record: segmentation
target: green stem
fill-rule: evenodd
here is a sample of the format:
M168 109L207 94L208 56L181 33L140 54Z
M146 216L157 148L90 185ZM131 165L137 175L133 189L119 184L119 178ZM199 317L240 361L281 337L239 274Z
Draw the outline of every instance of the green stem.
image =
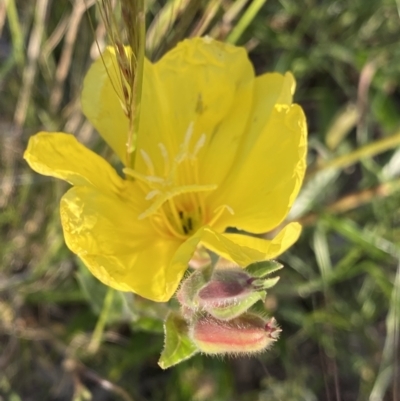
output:
M266 3L266 0L254 0L251 4L247 9L229 35L225 41L232 44L236 44L238 40L239 40L243 33L253 20L256 16L261 7Z
M11 34L13 46L13 53L14 59L17 64L23 65L24 59L24 44L23 33L20 22L18 17L17 8L14 0L9 0L6 4L7 16Z
M101 313L100 315L93 333L91 341L88 347L88 351L93 354L96 353L101 343L102 338L103 334L109 315L113 301L115 290L111 288L108 288L104 301Z

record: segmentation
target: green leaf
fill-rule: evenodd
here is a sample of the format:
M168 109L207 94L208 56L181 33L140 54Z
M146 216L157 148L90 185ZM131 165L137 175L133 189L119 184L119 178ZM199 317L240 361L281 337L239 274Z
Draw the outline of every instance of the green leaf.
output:
M167 317L164 326L165 338L164 349L158 363L162 369L166 369L188 359L198 352L197 348L190 339L188 331L188 325L181 315L175 312L171 312Z

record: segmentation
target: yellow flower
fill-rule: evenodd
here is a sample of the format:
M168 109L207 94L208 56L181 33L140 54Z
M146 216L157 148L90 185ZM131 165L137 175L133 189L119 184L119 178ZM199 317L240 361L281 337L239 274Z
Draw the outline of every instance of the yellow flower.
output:
M244 49L208 39L196 38L182 42L156 63L145 62L140 124L135 166L126 165L126 144L128 124L115 84L118 80L114 51L110 48L90 69L85 79L82 100L83 112L126 166L124 179L103 159L79 143L71 134L41 132L31 138L24 156L34 171L66 180L74 186L61 199L61 218L66 242L69 248L80 257L95 276L107 285L123 291L131 291L156 301L167 301L174 293L197 246L201 244L222 256L244 266L254 261L274 258L296 241L302 228L296 223L289 224L271 241L235 233L224 233L229 226L257 234L273 230L284 220L300 188L305 171L306 125L301 107L291 103L295 84L291 74L270 73L256 77Z

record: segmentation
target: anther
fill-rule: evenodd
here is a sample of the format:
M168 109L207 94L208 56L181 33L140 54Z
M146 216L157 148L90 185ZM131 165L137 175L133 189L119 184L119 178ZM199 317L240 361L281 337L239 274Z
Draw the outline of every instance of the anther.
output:
M235 213L233 209L233 208L228 205L224 205L225 207L231 215L234 215Z
M204 132L199 138L197 142L196 143L192 156L195 157L197 156L197 154L199 151L204 145L206 141L206 135Z
M161 191L156 189L151 191L146 195L145 199L147 200L151 200L152 199L156 196L161 193Z
M175 158L176 163L180 164L188 155L188 149L191 138L192 137L194 124L191 122L185 134L184 140L180 147L180 148L179 152Z
M165 170L164 172L167 176L170 170L170 161L168 152L164 144L162 143L158 143L159 148L161 152L163 158L164 160Z
M146 152L142 149L140 149L140 153L149 171L150 175L155 175L155 171L154 166L152 162L150 157L147 152Z
M185 134L183 145L185 149L186 151L188 147L192 136L193 132L194 123L192 122L191 122Z

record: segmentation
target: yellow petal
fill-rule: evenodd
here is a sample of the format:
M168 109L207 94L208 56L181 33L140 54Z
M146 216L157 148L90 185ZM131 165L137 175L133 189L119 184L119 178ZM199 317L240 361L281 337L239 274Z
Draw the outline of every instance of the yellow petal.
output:
M277 105L263 130L248 152L246 160L239 164L239 168L235 170L213 198L214 205L225 203L233 209L234 214L225 213L215 227L219 231L229 226L236 227L254 233L260 233L269 231L279 225L286 216L298 193L305 173L306 165L306 126L304 114L300 106Z
M133 189L128 199L136 199L137 204L111 195L105 195L87 187L75 187L68 191L61 200L61 218L66 242L69 248L80 257L95 277L107 285L122 291L132 291L142 296L152 300L161 302L168 301L176 290L200 238L195 236L185 242L169 237L160 235L147 220L139 220L138 215L143 209L139 199L144 199Z
M295 81L293 76L289 71L284 75L277 73L267 73L255 78L254 91L254 97L249 124L246 130L246 134L242 139L236 166L239 166L241 161L249 157L248 153L257 141L260 134L267 124L270 117L273 112L275 105L279 104L291 106L295 87Z
M299 223L290 223L283 228L272 240L266 240L259 238L246 235L234 234L224 234L227 238L239 246L251 248L264 254L263 260L267 260L275 258L284 252L296 242L301 234L302 228Z
M159 148L153 145L159 143L164 144L169 154L171 164L193 127L188 150L193 151L203 133L205 141L198 154L200 183L209 184L218 184L226 174L232 163L241 136L244 132L251 107L253 92L254 72L244 49L205 38L196 38L180 42L177 47L169 52L157 64L145 66L141 109L140 132L137 148L145 151L153 162L157 175L164 173L164 160ZM147 172L147 166L142 157L138 154L135 168L141 172Z
M201 238L201 243L207 248L213 252L226 259L234 262L241 266L246 266L256 261L264 260L264 254L257 249L251 248L245 245L239 244L231 240L225 234L221 234L206 226L203 230Z
M276 237L272 240L265 240L247 235L235 234L220 234L209 228L204 228L202 236L202 244L212 251L228 260L236 263L241 266L246 266L257 261L268 260L276 257L282 253L294 243L298 238L301 232L301 226L297 223L291 223L284 227Z
M77 141L73 135L61 133L55 133L41 132L36 135L30 137L27 149L24 154L24 157L32 169L41 174L62 179L76 186L87 185L92 186L106 192L111 191L118 192L123 185L123 180L119 177L115 171L104 159L93 152Z
M126 164L126 145L128 134L129 122L127 117L123 110L123 96L121 88L121 81L120 74L115 55L115 51L112 47L108 47L101 57L92 64L85 78L81 97L82 111L103 138L119 157L124 164Z

